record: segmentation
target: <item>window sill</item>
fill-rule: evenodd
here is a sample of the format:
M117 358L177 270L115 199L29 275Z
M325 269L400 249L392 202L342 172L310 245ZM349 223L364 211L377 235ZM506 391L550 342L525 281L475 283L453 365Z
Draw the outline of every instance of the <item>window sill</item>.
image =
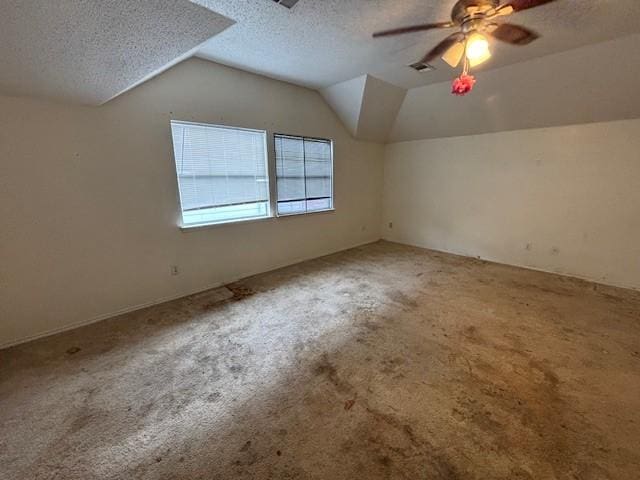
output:
M256 217L244 219L232 220L222 222L212 223L208 223L188 225L180 225L179 227L182 232L187 233L205 229L215 228L232 225L245 224L260 222L271 220L275 218L272 214L271 216L260 217Z
M333 213L335 212L335 208L329 208L331 209L318 210L307 212L300 212L285 214L277 214L276 217L278 218L297 217L304 216L308 215Z
M335 208L320 210L310 212L306 212L272 215L264 217L259 217L228 221L216 223L210 223L187 225L180 225L179 228L183 233L188 233L208 229L233 225L246 224L261 222L282 218L289 218L320 214L328 214L335 213Z

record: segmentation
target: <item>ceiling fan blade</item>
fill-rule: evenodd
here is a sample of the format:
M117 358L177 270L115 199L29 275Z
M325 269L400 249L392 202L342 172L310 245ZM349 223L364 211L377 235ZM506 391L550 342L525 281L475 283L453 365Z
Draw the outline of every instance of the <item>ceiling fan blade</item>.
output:
M511 6L514 11L519 11L528 9L540 6L545 4L550 3L557 0L509 0L506 4L499 8L499 10L505 7Z
M437 45L424 56L421 61L423 63L428 63L432 61L436 58L441 56L455 44L460 41L464 39L464 34L461 32L456 32L446 38Z
M460 41L453 44L444 54L442 57L443 60L453 68L456 68L459 64L465 52L465 43Z
M441 22L435 23L423 24L405 27L382 31L374 33L373 36L375 38L398 35L416 32L442 28L449 28L455 25L451 22Z
M493 30L489 32L491 36L501 41L515 45L526 45L539 38L538 34L528 29L514 24L505 23L499 25Z
M492 15L489 16L491 17L512 15L510 14L514 13L514 8L510 4L506 4L501 6L494 10Z

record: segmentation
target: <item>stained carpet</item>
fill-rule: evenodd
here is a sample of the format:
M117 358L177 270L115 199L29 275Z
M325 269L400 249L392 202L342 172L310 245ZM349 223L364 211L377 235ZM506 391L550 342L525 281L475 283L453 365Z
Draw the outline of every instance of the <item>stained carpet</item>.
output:
M214 291L163 304L0 352L0 477L4 479L431 479L552 479L591 480L640 478L640 293L384 242L380 242L246 279L229 287L229 298Z

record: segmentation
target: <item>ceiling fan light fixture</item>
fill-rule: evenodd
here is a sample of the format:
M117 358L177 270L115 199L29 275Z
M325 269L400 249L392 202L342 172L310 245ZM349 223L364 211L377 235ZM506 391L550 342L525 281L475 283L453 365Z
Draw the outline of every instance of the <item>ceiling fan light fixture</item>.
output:
M471 67L481 64L491 58L491 54L488 40L481 34L477 32L473 32L467 39L465 53Z
M525 27L505 22L494 22L493 18L509 16L513 13L535 8L558 0L457 0L451 9L451 21L426 23L377 32L373 34L373 38L393 36L442 28L456 28L455 32L447 36L427 52L419 63L427 64L439 57L453 68L463 63L461 76L454 81L451 92L457 95L463 95L471 91L476 80L470 73L470 69L487 61L492 57L488 37L512 45L520 46L527 45L539 38L537 33Z
M450 48L447 51L442 57L443 60L453 68L457 67L462 59L465 53L465 42L457 42Z

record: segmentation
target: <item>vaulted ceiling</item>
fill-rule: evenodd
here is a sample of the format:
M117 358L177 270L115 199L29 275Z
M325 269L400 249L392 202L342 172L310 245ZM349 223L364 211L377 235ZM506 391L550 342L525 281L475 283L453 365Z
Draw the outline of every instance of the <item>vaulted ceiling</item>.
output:
M447 35L447 31L433 31L375 40L371 38L373 32L393 27L449 19L454 0L300 0L290 11L271 0L192 0L235 21L235 25L206 43L199 49L198 56L221 63L313 88L322 88L367 74L404 88L411 88L444 81L452 77L452 71L442 60L436 63L437 71L421 74L406 67L421 58L430 48ZM495 57L483 68L490 69L635 33L640 32L640 0L558 0L553 3L513 15L509 21L523 24L539 32L543 37L526 48L495 44Z
M370 37L373 32L397 26L448 19L454 0L301 0L290 10L271 0L0 0L0 93L43 97L98 106L191 55L318 90L355 138L381 142L469 134L508 129L640 117L640 100L630 94L640 73L640 0L562 0L514 15L510 20L538 31L543 38L526 47L493 44L494 57L477 71L478 83L472 95L462 99L449 96L449 82L458 73L439 60L434 63L437 70L419 74L408 67L448 33L433 31L375 40Z

